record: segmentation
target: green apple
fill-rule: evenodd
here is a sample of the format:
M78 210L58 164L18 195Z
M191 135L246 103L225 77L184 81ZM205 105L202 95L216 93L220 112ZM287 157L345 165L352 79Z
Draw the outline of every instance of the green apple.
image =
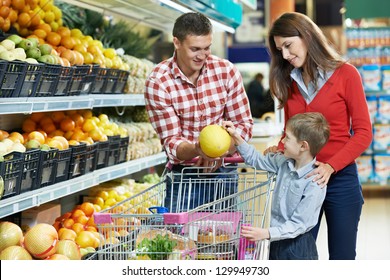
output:
M31 58L38 59L41 57L41 52L39 48L35 47L28 49L26 52L27 57Z
M27 51L27 50L31 49L34 45L34 44L31 40L27 39L22 39L22 41L16 46L22 48Z
M42 55L41 57L37 59L40 62L50 64L54 64L56 63L56 59L51 55Z
M20 36L16 34L13 34L8 37L7 38L7 39L12 41L17 45L24 39Z
M33 45L32 46L36 48L39 46L39 40L37 38L32 37L25 39L31 41Z
M28 150L32 149L36 149L40 148L41 144L40 146L40 142L34 139L32 139L28 141L25 145L26 149Z
M50 55L52 51L52 46L51 46L48 44L43 44L38 46L40 47L39 48L41 52L41 55Z

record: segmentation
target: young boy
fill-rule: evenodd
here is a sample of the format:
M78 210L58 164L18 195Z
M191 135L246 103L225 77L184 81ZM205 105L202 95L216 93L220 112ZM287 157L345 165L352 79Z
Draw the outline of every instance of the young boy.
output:
M235 130L233 123L229 121L223 122L223 126L230 134L239 152L247 164L259 169L277 173L276 183L273 194L271 212L270 228L261 228L246 226L242 227L242 235L249 240L254 241L265 239L271 240L269 259L274 260L304 260L319 259L315 241L310 231L317 223L320 211L326 192L326 187L322 188L310 178L305 178L315 167L316 155L327 142L330 134L328 123L321 113L304 113L296 115L289 119L286 125L286 135L283 140L284 146L284 153L269 153L265 155L260 154L255 148L244 141Z

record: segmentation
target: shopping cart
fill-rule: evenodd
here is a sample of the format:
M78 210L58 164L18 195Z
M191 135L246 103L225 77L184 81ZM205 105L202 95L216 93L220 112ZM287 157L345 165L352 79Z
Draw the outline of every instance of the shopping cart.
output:
M101 244L96 252L88 259L107 259L111 260L144 259L161 260L159 259L222 260L268 259L268 251L269 243L264 240L260 242L249 242L240 236L241 226L245 224L260 227L268 227L269 221L270 201L275 180L274 176L238 162L235 160L223 162L227 176L212 177L210 173L206 173L199 167L185 167L180 173L167 172L160 182L110 208L94 215L98 230L102 237ZM187 194L196 194L197 198L201 198L203 204L191 209ZM169 187L179 187L178 197L165 197ZM244 168L247 172L233 172ZM168 210L175 204L175 211ZM167 200L169 205L163 205ZM229 191L234 188L234 192Z

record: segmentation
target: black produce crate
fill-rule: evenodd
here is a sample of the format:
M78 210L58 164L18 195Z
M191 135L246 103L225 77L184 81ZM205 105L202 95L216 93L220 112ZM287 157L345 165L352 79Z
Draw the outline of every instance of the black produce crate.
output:
M36 187L36 189L45 187L51 185L55 183L55 169L57 161L57 155L59 150L54 148L49 149L51 150L41 150L40 160L39 163L38 176Z
M0 98L13 97L18 97L23 84L26 72L27 63L19 61L10 61L0 60Z
M38 176L40 161L41 154L41 150L39 149L32 149L30 150L25 151L27 152L22 153L23 161L21 180L20 193L22 193L33 190L37 188Z
M118 159L118 163L122 163L127 161L127 154L129 143L129 136L125 137L121 137L120 139L119 150Z
M26 70L26 74L24 80L23 85L20 91L19 96L20 97L34 97L38 88L43 72L45 65L41 63L39 64L27 64Z
M92 65L88 65L89 69L87 75L83 80L80 92L81 95L92 93L91 92L95 82L96 77L99 71L100 67L98 64L94 64Z
M63 150L60 150L57 152L55 168L55 183L62 182L67 180L69 176L69 170L72 152L71 148Z
M95 143L91 145L87 145L86 153L86 157L85 172L86 174L91 172L95 170L96 169L97 161L97 155L98 145L99 144Z
M109 136L108 138L109 144L109 148L110 154L109 152L108 166L111 166L117 164L119 160L119 154L120 140L120 136L118 135L116 136Z
M58 77L58 82L54 91L54 96L66 96L69 94L69 90L71 85L72 76L75 68L74 66L61 66L61 69L60 74Z
M72 96L76 95L80 95L81 93L82 88L84 88L86 83L88 82L88 75L91 69L92 68L88 65L79 65L74 67L74 69L70 84L68 95Z
M37 97L41 97L52 96L56 89L62 69L62 65L52 64L45 64L42 74L35 96Z
M108 68L103 68L99 67L96 71L97 71L94 82L93 82L90 93L93 94L101 94L105 93L105 89L108 75L107 77L107 75L109 70Z
M71 159L69 165L69 174L68 179L71 179L85 174L86 161L86 157L87 147L86 143L81 143L78 145L70 146L71 151L72 151L71 155Z
M124 90L127 83L128 77L129 79L130 72L128 71L123 70L119 70L118 77L117 81L114 88L114 93L116 93L120 94L124 93Z
M22 153L18 152L12 152L4 156L4 161L0 162L0 175L4 183L4 190L1 199L4 199L13 196L18 195L20 192L22 169L23 160Z
M108 162L110 153L109 146L109 141L107 140L108 141L99 142L95 143L97 144L96 163L96 169L99 169L104 168L108 166Z
M104 89L104 93L123 93L124 89L125 86L130 73L129 71L126 71L118 69L109 69L107 72L107 77Z

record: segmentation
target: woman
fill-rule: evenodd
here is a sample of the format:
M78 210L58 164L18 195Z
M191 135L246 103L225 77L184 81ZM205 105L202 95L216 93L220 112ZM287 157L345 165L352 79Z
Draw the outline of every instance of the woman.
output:
M330 125L331 133L329 141L317 156L316 169L307 175L321 186L327 185L327 193L317 226L311 231L316 239L322 214L325 213L328 230L328 246L330 259L355 259L357 232L363 201L361 186L359 182L355 160L370 145L372 138L372 129L361 78L356 68L344 60L328 43L324 35L317 25L308 17L299 13L285 13L274 22L269 32L269 45L271 57L270 74L270 90L279 102L279 109L283 108L286 121L296 114L306 112L320 112L325 116ZM265 153L284 149L281 141L278 146L268 148Z

